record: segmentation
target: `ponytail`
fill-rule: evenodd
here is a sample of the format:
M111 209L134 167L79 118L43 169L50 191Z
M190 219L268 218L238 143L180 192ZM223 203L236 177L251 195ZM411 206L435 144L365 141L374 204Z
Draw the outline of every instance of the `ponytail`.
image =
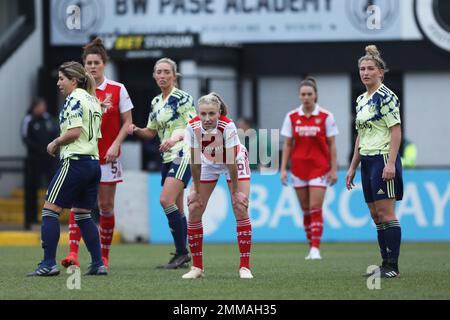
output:
M219 113L223 116L227 116L228 112L228 107L224 101L217 93L213 92L210 93L201 97L198 101L198 105L205 104L212 104L216 105L219 109Z

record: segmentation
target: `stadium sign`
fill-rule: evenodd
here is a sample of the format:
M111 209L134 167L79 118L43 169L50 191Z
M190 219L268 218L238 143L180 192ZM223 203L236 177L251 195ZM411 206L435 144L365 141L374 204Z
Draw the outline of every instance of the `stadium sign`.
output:
M376 1L356 0L193 0L97 0L93 1L51 0L51 14L50 37L52 45L83 45L93 34L144 34L167 33L198 33L200 44L283 42L365 41L370 40L405 40L403 19L409 15L413 21L412 0L380 0ZM73 19L73 12L67 9L72 6L78 6L82 27L75 31L68 27L67 21ZM372 18L379 22L380 27L371 28L369 23Z
M450 52L450 1L446 0L415 0L414 7L416 20L419 27L424 36L432 43L436 46L446 51Z
M396 20L399 13L399 0L375 0L371 1L363 0L350 0L346 1L348 17L355 27L361 31L368 34L375 32L386 32Z
M102 38L109 53L112 58L121 59L145 58L149 57L154 58L158 58L164 56L175 56L187 50L190 52L198 45L198 35L185 33L181 34L176 34L133 34L127 35L101 34L97 35Z
M402 238L407 241L445 241L450 240L449 228L450 224L450 170L422 170L404 172L404 199L396 205L396 214L402 224ZM283 241L290 242L305 241L302 213L294 189L281 186L279 175L266 176L252 174L249 214L253 223L253 242L271 242ZM376 241L376 230L364 200L359 173L355 179L357 187L351 191L345 189L345 171L339 171L337 185L328 189L323 209L325 227L324 228L323 241ZM208 204L203 220L206 242L235 242L235 220L231 208L227 183L221 178ZM148 181L149 211L149 228L151 243L170 243L172 239L167 227L167 221L159 204L160 186L160 175L151 174Z

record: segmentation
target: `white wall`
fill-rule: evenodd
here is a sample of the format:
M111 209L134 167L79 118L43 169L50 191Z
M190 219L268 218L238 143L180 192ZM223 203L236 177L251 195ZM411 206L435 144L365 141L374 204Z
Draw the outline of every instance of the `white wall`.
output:
M38 71L43 62L43 57L42 6L42 1L35 0L36 16L36 29L29 37L16 51L0 68L0 157L5 156L23 156L27 153L21 141L20 132L20 125L32 99L37 94L38 78Z
M334 114L340 133L336 139L338 158L338 165L346 167L348 164L349 151L351 148L351 81L349 75L328 75L322 74L314 76L317 81L320 105ZM275 129L280 129L286 114L300 105L298 94L298 89L301 78L287 77L268 77L260 79L259 84L260 121L259 122L260 128Z
M418 150L417 165L450 165L450 104L449 100L450 78L450 73L406 73L404 77L404 100L402 104L404 109L404 136L416 144Z
M180 82L183 90L189 93L193 96L196 107L197 107L197 102L200 97L201 91L201 78L210 78L210 91L215 91L222 97L229 107L229 117L235 119L237 112L237 103L236 80L236 72L233 68L214 66L199 66L194 61L188 60L180 62L180 71L182 75Z
M242 82L242 90L241 88L242 99L243 117L250 118L252 118L252 81L249 79L244 78Z
M34 0L36 11L36 29L27 39L0 68L0 157L12 156L17 157L21 157L26 155L26 150L22 142L20 130L22 120L31 102L32 98L38 94L37 89L38 71L43 62L43 58L42 5L42 1L38 0ZM23 180L21 175L12 173L4 173L0 178L0 196L7 196L14 187L23 186Z

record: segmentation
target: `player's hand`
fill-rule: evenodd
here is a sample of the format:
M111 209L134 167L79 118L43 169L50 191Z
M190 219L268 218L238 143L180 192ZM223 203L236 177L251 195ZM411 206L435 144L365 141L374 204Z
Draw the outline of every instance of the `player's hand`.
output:
M282 170L281 173L281 181L282 185L287 186L288 184L288 175L286 170Z
M102 110L103 113L107 113L105 112L112 106L111 99L111 95L107 94L106 98L101 102L101 106Z
M48 154L52 156L53 157L55 157L58 150L58 145L55 140L57 139L54 140L48 144L47 149Z
M107 163L110 163L116 161L117 158L119 153L119 145L116 145L114 142L108 150L104 159L105 159Z
M233 208L239 208L242 210L247 210L249 203L248 197L243 193L238 191L235 192L231 194L233 195L231 196L232 200L232 204Z
M354 186L355 188L354 180L353 182L355 175L355 170L351 168L349 168L349 169L346 176L346 186L347 190L351 190Z
M169 151L176 143L176 141L171 138L167 138L163 143L162 142L159 148L159 151L163 153Z
M337 176L337 172L334 170L330 170L330 172L328 172L326 178L329 185L329 186L333 186L337 181L338 180Z
M137 129L137 128L134 124L130 124L127 129L127 134L129 135L133 135L134 133Z
M396 169L395 171L395 164L392 164L388 162L385 166L383 170L382 177L383 181L387 181L392 180L395 178Z

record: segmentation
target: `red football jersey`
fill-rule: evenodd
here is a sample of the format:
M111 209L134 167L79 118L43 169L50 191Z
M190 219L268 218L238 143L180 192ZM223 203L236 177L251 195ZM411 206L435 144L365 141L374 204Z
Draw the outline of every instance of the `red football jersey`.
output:
M195 116L189 123L186 130L185 140L188 146L192 148L198 148L200 144L200 140L201 138L202 158L202 162L206 164L226 164L226 155L225 148L235 148L235 157L240 149L240 145L237 133L237 129L233 121L225 116L220 116L218 121L217 128L209 132L203 129L199 116Z
M331 113L317 105L313 113L308 117L304 114L302 106L287 114L281 132L282 135L294 139L293 148L291 152L291 170L294 175L303 180L310 180L324 175L331 169L330 156L330 152L327 141L327 138L338 134L337 126Z
M100 162L102 164L106 163L105 157L108 150L119 134L121 127L121 113L127 112L133 108L133 105L126 89L123 84L110 80L105 78L104 82L96 89L96 95L99 100L103 102L106 98L110 98L111 107L106 110L102 115L101 131L102 137L98 142ZM120 148L119 150L119 156L120 154Z

